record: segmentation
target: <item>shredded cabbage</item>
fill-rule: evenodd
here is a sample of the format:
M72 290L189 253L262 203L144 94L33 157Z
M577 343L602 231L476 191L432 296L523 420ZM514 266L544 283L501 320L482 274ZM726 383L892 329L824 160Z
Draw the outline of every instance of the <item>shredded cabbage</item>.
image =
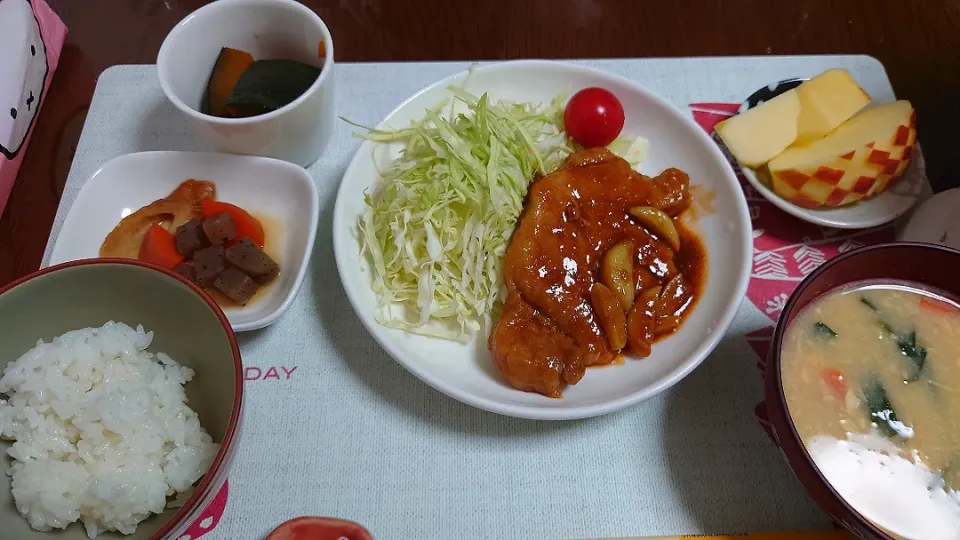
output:
M553 171L575 149L563 130L562 119L565 98L562 94L546 105L489 100L487 93L477 97L459 87L449 87L453 99L426 111L424 117L404 129L390 131L367 128L361 136L372 141L403 144L402 154L381 173L382 178L375 194L365 193L367 209L359 220L361 259L368 257L373 274L372 287L378 301L376 319L385 326L437 337L466 341L489 323L492 313L507 298L502 276L502 260L521 210L528 185L533 178ZM610 148L635 165L641 161L647 145L621 137ZM454 106L463 105L466 111L454 114ZM451 113L443 117L440 112L449 104Z

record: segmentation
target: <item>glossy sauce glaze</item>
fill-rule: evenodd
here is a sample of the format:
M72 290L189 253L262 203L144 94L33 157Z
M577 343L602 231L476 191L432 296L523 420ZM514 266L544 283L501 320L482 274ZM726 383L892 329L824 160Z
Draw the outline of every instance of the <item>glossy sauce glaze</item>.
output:
M509 293L503 316L489 339L495 362L512 386L558 398L564 385L579 382L587 366L610 364L620 352L612 348L590 291L600 279L600 262L609 249L627 239L635 246L632 259L636 295L660 286L661 290L651 310L656 323L650 342L674 331L694 306L705 282L706 252L701 241L676 218L690 205L687 174L670 168L654 179L635 173L626 162L604 150L591 150L572 155L560 170L531 184L524 210L505 257L504 276ZM656 207L672 217L681 239L679 252L638 223L628 211L637 206Z

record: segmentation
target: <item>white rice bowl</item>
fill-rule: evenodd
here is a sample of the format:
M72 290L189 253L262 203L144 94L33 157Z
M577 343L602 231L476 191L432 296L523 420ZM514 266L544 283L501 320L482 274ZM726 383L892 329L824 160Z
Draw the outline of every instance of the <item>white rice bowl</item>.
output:
M167 498L185 492L207 471L219 447L200 425L197 414L187 405L183 385L194 377L193 369L181 366L165 354L146 352L154 333L110 321L102 327L71 331L47 343L41 342L6 367L0 382L0 437L15 441L7 453L14 459L8 473L12 478L12 493L18 510L35 530L46 531L63 527L82 519L90 539L107 530L132 535L140 521L165 510Z

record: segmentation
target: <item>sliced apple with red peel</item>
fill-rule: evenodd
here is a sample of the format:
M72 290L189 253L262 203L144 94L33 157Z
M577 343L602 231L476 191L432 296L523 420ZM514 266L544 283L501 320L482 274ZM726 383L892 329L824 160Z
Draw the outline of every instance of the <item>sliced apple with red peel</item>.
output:
M772 187L777 194L799 206L809 208L842 206L879 194L902 176L911 161L916 139L915 111L910 102L902 100L867 109L858 114L821 139L805 144L793 144L768 163Z

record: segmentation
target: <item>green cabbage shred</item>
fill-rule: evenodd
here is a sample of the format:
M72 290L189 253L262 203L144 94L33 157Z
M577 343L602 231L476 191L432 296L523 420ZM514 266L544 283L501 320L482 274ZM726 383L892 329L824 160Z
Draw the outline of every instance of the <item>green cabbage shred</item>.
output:
M361 253L373 272L372 287L378 302L376 318L383 326L464 342L490 323L491 316L507 297L502 275L502 261L531 180L555 170L575 148L563 130L562 118L566 95L557 96L549 105L492 101L486 93L478 97L459 87L449 87L453 98L425 111L424 117L404 129L382 130L363 127L362 138L382 143L400 143L401 155L388 166L374 192L364 194L367 207L359 222ZM646 152L646 141L621 137L609 147L636 166ZM449 104L451 112L443 117L440 112Z

